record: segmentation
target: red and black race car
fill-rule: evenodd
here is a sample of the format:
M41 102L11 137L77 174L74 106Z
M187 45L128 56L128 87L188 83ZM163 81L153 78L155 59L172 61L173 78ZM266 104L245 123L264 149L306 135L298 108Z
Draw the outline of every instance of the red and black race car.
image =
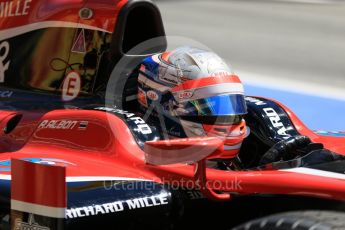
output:
M244 116L252 133L245 139L239 156L221 161L217 157L224 147L223 142L215 137L207 137L166 140L161 140L158 132L132 109L136 107L125 99L136 94L136 66L148 54L164 52L167 46L162 20L158 8L150 1L104 0L39 0L1 1L0 3L0 107L0 229L113 229L117 228L134 229L180 229L201 228L224 229L345 229L345 150L344 137L322 136L310 130L285 106L273 100L257 97L245 97L249 113ZM155 39L155 46L133 51L134 46L151 39ZM210 153L196 158L197 153L206 149ZM110 99L107 91L116 92ZM296 148L295 143L300 143L304 147Z

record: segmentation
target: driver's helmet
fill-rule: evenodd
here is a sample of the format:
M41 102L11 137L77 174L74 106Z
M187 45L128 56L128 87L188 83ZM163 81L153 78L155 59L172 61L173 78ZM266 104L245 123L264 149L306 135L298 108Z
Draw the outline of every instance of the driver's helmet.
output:
M247 113L246 104L244 98L244 89L239 77L233 74L228 66L219 56L212 52L190 47L183 47L170 52L166 52L154 55L144 59L140 66L138 81L138 100L143 109L147 112L154 114L165 137L180 138L202 136L217 136L224 139L224 152L221 158L231 158L236 156L247 133L246 125L243 115Z

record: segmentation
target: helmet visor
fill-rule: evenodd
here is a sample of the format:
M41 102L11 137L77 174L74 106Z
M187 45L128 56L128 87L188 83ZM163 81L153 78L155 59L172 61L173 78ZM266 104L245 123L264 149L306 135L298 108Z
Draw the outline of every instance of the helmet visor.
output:
M226 116L181 116L182 119L185 120L198 123L209 125L237 125L241 123L243 118L243 115L230 115Z
M188 101L183 103L183 110L184 114L179 114L182 116L221 116L238 115L242 115L247 113L247 109L243 94L229 94L227 95L219 95L201 99Z

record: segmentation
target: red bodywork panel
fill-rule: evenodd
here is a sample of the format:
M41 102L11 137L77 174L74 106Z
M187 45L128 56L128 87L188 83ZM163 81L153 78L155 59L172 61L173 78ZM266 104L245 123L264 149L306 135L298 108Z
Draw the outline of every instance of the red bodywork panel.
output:
M284 109L292 120L294 124L295 127L298 131L302 135L308 136L313 142L316 142L323 143L325 148L341 154L345 154L345 149L344 138L340 137L330 136L324 136L318 135L311 130L306 127L306 126L291 110L281 103L277 101L274 101L278 104Z
M65 170L62 166L47 167L47 165L37 164L29 162L16 159L12 159L12 188L11 199L22 202L60 208L66 208L67 200L66 193L65 174ZM35 181L35 186L32 186L32 182L34 178L40 174L40 180ZM46 191L43 196L42 191ZM31 212L28 209L27 212Z
M30 158L59 159L66 168L67 181L77 181L85 177L92 178L128 178L154 181L160 183L173 183L190 188L203 189L195 180L195 169L193 165L181 164L162 166L154 166L145 163L143 150L138 146L126 124L119 118L111 114L99 111L81 110L54 110L41 117L39 121L20 124L12 134L13 138L20 137L21 130L30 128L34 130L27 142L21 149L15 152L5 152L0 155L0 162L14 158ZM291 194L312 196L345 200L345 178L337 178L324 175L312 175L308 173L285 170L253 171L224 171L208 168L206 172L207 180L207 186L215 190L226 192L245 194ZM332 150L339 150L344 138L330 138L320 137L309 130L297 119L293 113L285 108L295 123L296 127L301 134L308 135L315 141L321 141ZM52 122L50 126L46 121L75 121L77 122L64 125ZM4 178L9 177L10 172L2 172L0 176ZM88 123L86 130L81 126L81 122ZM65 129L54 129L59 125ZM343 154L345 152L337 152Z
M36 23L45 23L52 22L59 23L77 23L94 27L104 31L113 32L117 16L122 7L128 0L39 0L37 1L25 0L23 1L12 1L7 10L5 17L0 17L0 27L2 30L11 28L22 29L21 26L27 26ZM94 16L90 19L80 19L79 12L83 8L88 8L92 10ZM78 26L75 24L70 25L74 27Z

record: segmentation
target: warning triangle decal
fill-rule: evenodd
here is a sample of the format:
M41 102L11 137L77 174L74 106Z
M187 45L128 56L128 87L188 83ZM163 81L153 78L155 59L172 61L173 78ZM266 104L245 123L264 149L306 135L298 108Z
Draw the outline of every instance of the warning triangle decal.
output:
M72 52L81 53L86 53L86 51L85 36L84 29L81 29L81 30L73 44L71 52L72 50Z

